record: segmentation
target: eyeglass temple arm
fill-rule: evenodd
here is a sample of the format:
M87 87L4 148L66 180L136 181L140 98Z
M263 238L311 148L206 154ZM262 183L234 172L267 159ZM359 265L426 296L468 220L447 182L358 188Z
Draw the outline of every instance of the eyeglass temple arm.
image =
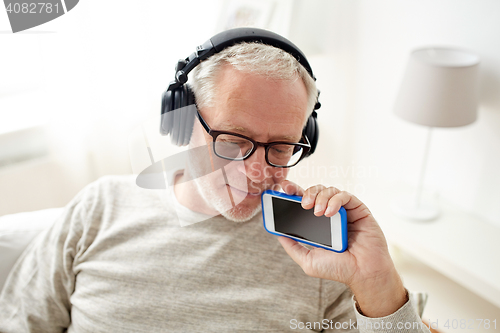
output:
M306 134L303 134L304 139L305 137L305 143L310 146L309 147L311 146L310 143L310 142Z
M210 128L199 112L198 107L196 111L196 115L202 126L203 126L207 133L210 133L211 129Z

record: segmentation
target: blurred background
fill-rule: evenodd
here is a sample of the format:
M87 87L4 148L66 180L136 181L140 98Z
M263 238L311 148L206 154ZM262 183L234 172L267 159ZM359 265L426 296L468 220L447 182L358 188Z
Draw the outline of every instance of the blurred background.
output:
M216 33L230 27L250 25L268 29L287 37L306 54L316 75L322 107L318 112L321 136L317 152L292 171L290 177L304 187L318 183L336 186L357 195L372 211L386 233L395 260L408 288L430 294L423 319L439 323L439 331L469 331L460 325L460 320L488 319L500 323L500 179L500 1L490 0L192 0L187 3L176 1L82 0L71 12L53 21L23 32L12 34L6 12L0 9L0 215L64 206L84 186L102 176L112 174L130 174L134 172L129 155L129 136L140 123L159 116L161 94L172 79L177 60L188 56L199 45ZM434 130L424 186L426 194L438 199L442 212L435 221L418 222L400 218L391 212L389 201L403 193L415 191L422 162L426 132L425 127L403 121L393 114L394 104L411 50L436 45L471 50L480 57L478 120L469 126ZM476 320L474 328L479 332L493 330L478 329Z

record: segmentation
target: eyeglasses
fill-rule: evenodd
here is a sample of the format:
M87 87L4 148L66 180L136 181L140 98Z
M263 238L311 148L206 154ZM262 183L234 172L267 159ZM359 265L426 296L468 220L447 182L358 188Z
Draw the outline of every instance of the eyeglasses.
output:
M228 160L242 161L248 158L261 146L265 148L265 159L268 164L274 167L287 168L294 166L302 159L306 156L311 147L308 138L303 135L301 140L305 143L280 142L282 141L266 143L259 142L245 136L235 133L223 131L212 130L197 109L197 116L205 130L213 139L213 150L218 157Z

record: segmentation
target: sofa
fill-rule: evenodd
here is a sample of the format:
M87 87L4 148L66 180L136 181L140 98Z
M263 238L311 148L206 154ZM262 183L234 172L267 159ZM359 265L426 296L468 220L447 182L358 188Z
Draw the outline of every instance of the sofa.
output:
M0 216L0 290L2 289L13 266L24 250L34 238L37 235L43 230L51 226L54 222L63 212L63 208L53 208L36 211Z

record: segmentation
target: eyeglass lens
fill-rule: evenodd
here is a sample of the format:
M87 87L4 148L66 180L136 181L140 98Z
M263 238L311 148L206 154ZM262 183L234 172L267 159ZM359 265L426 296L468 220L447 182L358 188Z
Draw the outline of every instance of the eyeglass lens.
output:
M243 160L252 152L254 145L252 142L244 138L228 134L222 134L218 135L214 144L214 149L216 154L223 158L238 160ZM303 147L298 145L290 144L272 144L266 151L268 161L273 165L276 166L286 167L295 165L300 159L303 153Z

